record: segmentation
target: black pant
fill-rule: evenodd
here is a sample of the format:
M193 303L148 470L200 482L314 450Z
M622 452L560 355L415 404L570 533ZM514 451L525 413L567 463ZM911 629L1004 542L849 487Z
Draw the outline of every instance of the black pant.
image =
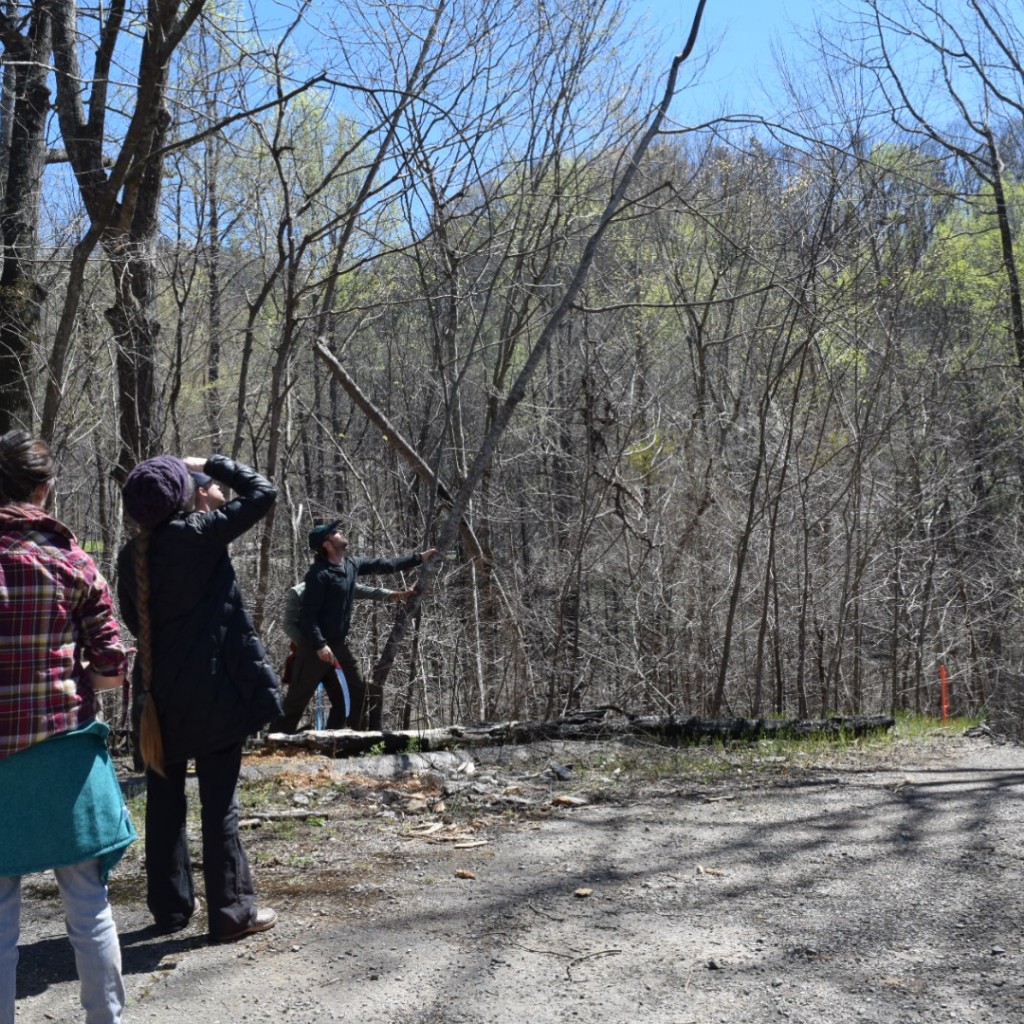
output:
M328 729L347 727L354 729L362 728L366 689L358 664L344 641L328 643L340 663L349 687L351 706L349 716L345 715L344 697L333 666L319 660L314 649L306 645L299 646L290 668L282 715L269 727L272 732L294 733L319 683L323 683L331 704L331 710L326 724Z
M226 939L248 927L256 917L253 884L248 862L239 838L237 788L241 763L242 743L194 759L201 806L203 870L208 910L208 929L211 939ZM145 846L147 882L147 903L158 927L177 928L187 923L193 912L195 893L186 829L187 801L185 791L187 761L165 765L166 778L148 771Z

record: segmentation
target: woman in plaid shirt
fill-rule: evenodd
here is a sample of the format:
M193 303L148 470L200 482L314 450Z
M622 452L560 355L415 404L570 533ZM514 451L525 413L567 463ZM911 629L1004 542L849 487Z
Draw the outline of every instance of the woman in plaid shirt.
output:
M120 686L127 666L107 583L68 529L52 515L55 464L49 446L20 430L0 435L0 822L0 1024L14 1024L21 875L53 868L64 903L68 933L74 947L87 1024L119 1024L124 1003L120 950L105 886L109 871L135 837L106 747L107 726L95 720L95 691Z

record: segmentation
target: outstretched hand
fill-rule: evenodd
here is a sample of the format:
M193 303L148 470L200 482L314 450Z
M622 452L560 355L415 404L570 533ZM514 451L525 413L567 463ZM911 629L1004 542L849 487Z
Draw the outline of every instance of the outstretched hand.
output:
M437 554L437 548L430 548L421 552L420 556L422 564L426 563Z

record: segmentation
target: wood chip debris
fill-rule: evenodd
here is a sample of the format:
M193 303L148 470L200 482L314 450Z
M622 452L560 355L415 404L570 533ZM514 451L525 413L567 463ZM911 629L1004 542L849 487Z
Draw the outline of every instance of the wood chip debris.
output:
M708 875L716 877L727 877L727 872L723 870L703 866L698 864L696 867L696 875Z
M407 839L421 839L431 843L444 844L452 843L456 849L470 849L482 846L489 845L490 840L477 835L472 828L468 829L463 825L438 821L419 823L401 834L401 837Z
M457 869L454 873L454 877L461 879L467 879L472 880L477 877L473 871L466 869Z
M447 826L442 822L430 822L415 826L404 834L408 837L424 837L432 835L442 830Z

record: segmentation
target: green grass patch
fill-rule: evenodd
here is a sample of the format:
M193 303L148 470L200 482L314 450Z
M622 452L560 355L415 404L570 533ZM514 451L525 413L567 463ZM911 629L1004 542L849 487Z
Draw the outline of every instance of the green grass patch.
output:
M847 762L876 764L889 758L901 743L960 736L966 730L983 722L986 716L956 716L945 722L933 716L903 713L896 716L895 728L857 736L844 732L803 736L781 735L749 740L713 739L686 746L672 747L642 742L622 744L587 761L585 768L588 783L612 792L634 785L671 778L682 779L701 785L711 785L750 775L783 776L817 770L829 770Z
M897 737L910 739L941 735L959 735L968 729L984 724L987 719L987 714L952 716L945 721L938 717L908 712L895 713Z

